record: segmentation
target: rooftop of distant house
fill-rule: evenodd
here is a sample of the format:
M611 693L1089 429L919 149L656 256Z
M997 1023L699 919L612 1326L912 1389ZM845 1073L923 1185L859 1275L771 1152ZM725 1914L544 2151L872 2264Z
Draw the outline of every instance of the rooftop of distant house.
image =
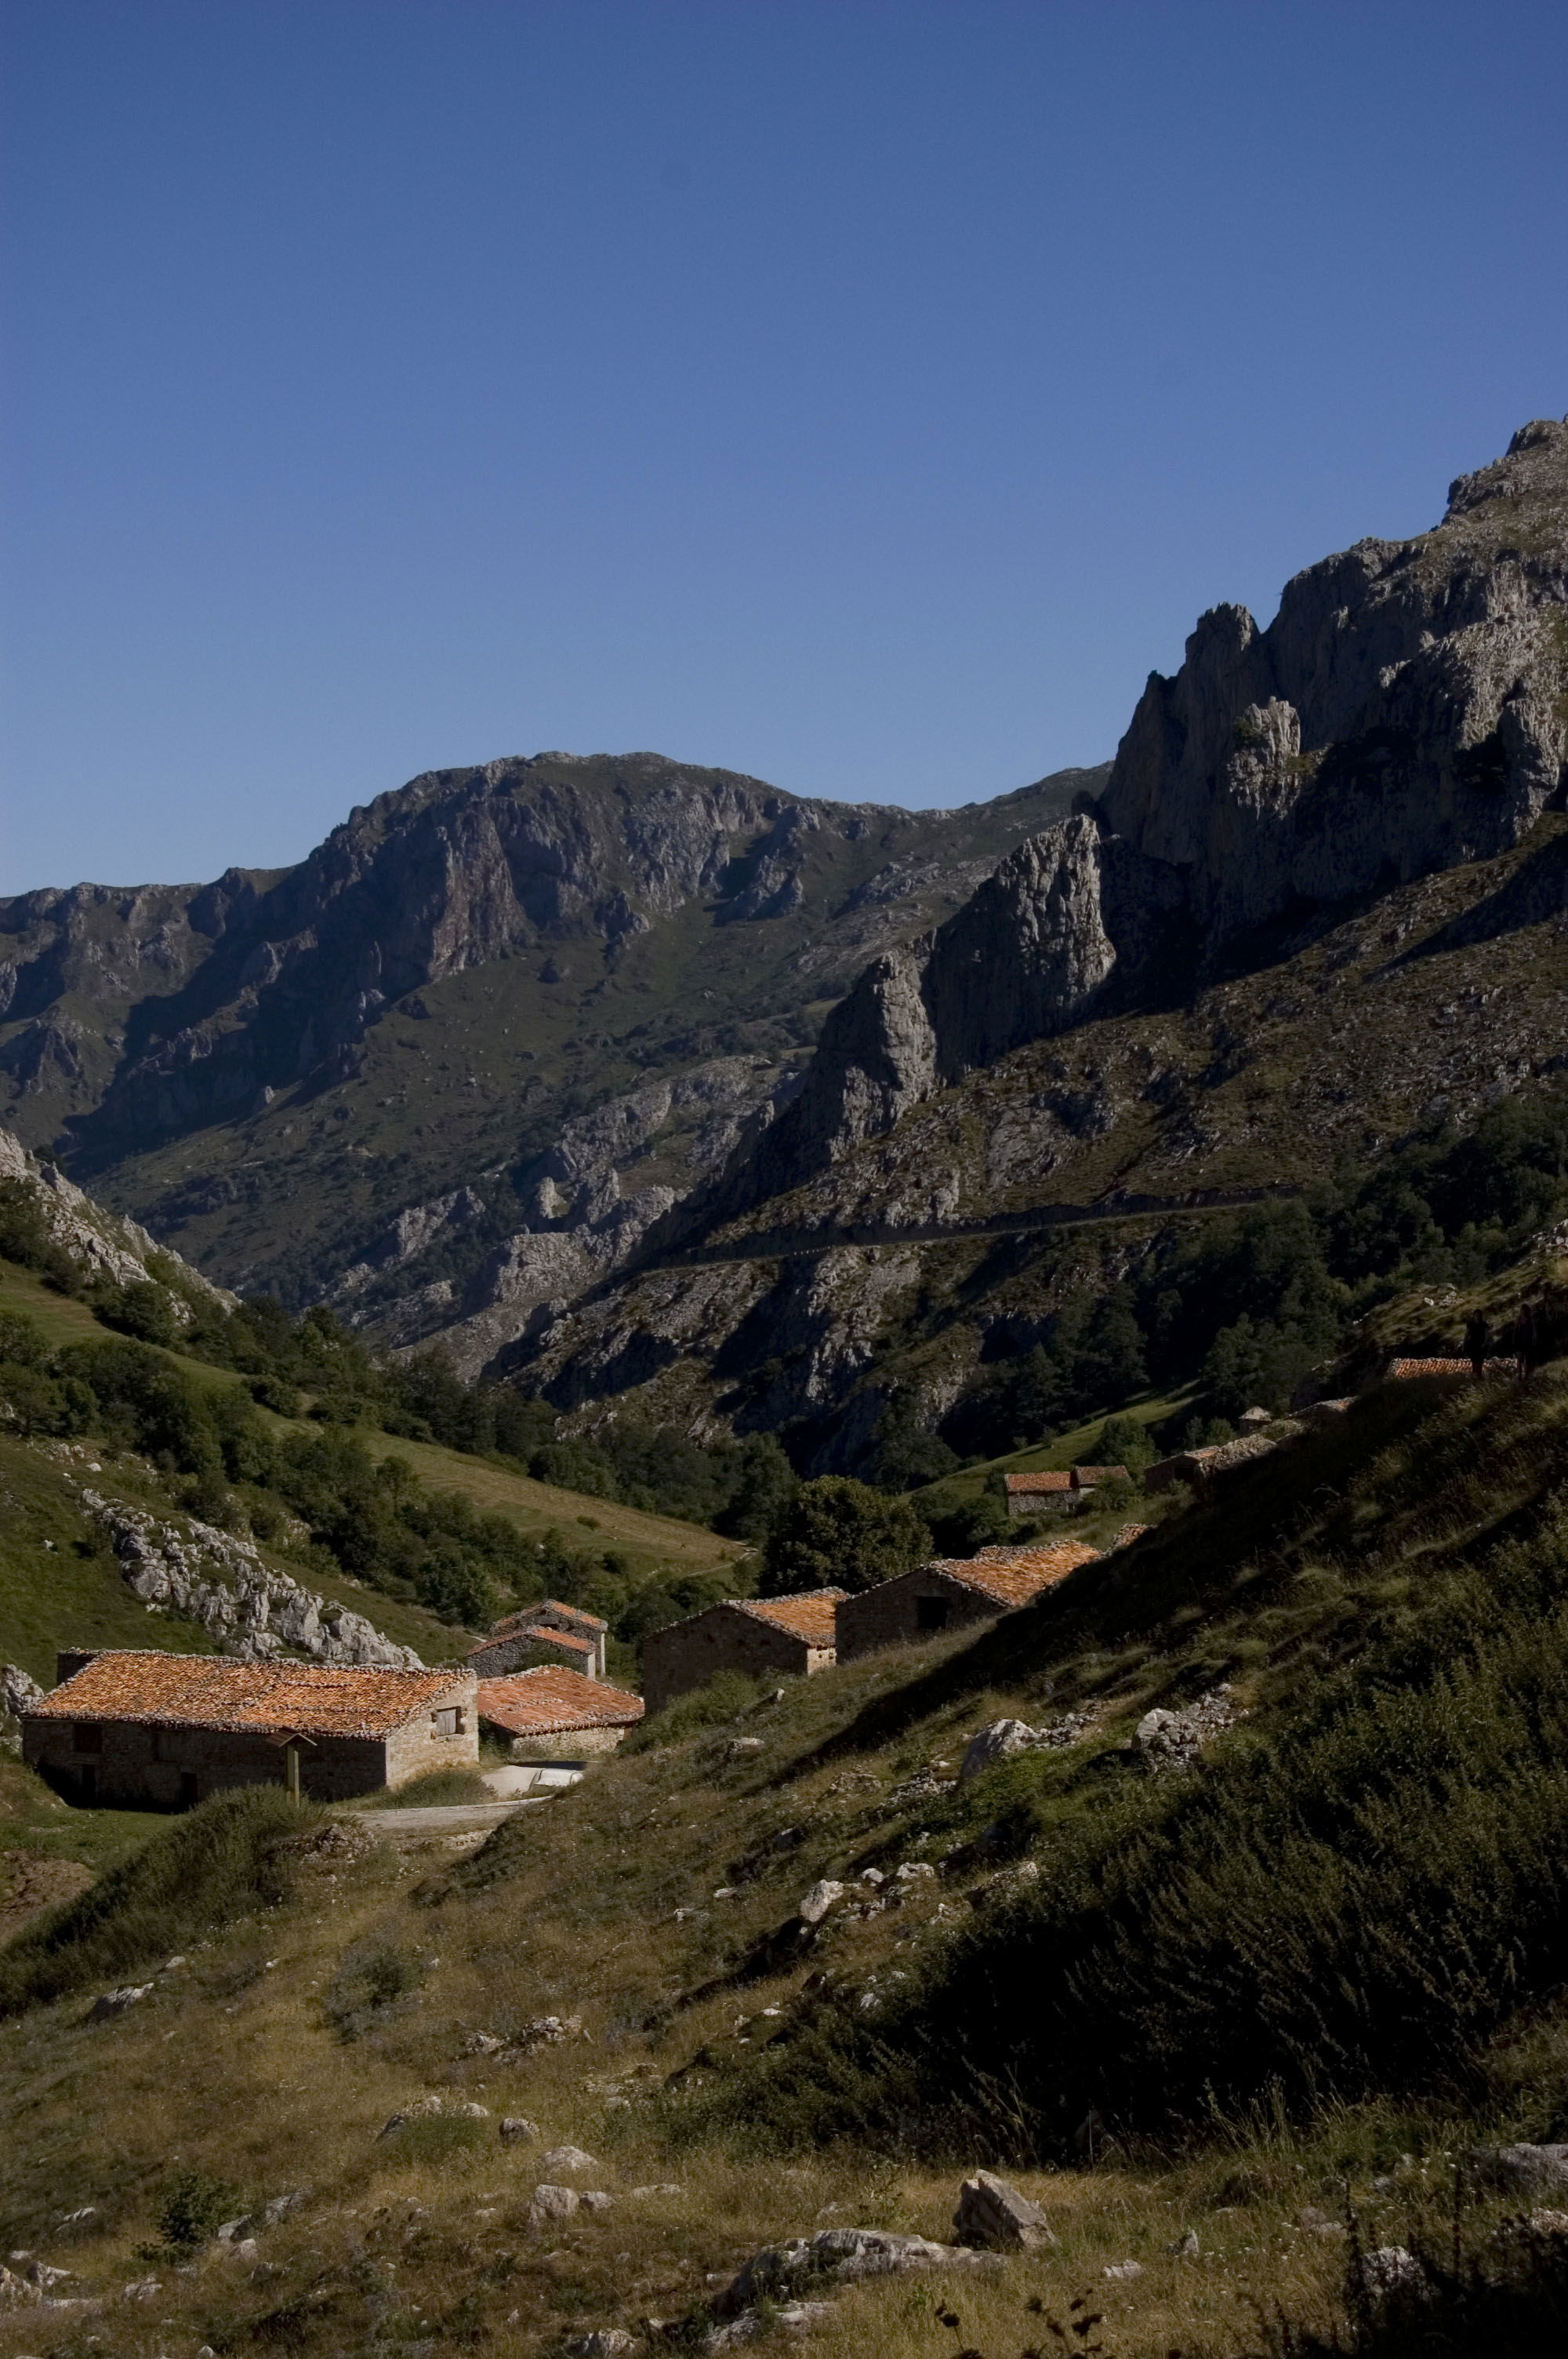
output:
M478 1709L481 1719L517 1735L546 1735L581 1728L635 1725L646 1710L641 1697L601 1681L590 1680L564 1666L543 1666L479 1681Z
M1066 1471L1048 1471L1007 1475L1002 1479L1009 1497L1056 1495L1091 1487L1114 1479L1128 1480L1128 1470L1121 1465L1103 1466L1076 1465Z
M804 1640L813 1647L833 1647L836 1637L835 1607L849 1593L842 1589L829 1587L773 1598L724 1601L730 1604Z
M273 1734L376 1737L385 1735L442 1701L472 1676L462 1669L341 1669L288 1662L259 1664L151 1651L114 1650L99 1653L31 1708L28 1717L139 1723Z
M505 1634L517 1627L537 1624L546 1614L559 1615L570 1625L587 1632L603 1632L610 1626L606 1621L579 1607L551 1598L547 1598L503 1617L492 1625L492 1635Z
M940 1574L958 1582L1009 1610L1023 1605L1081 1565L1096 1560L1102 1552L1085 1541L1068 1540L1013 1549L1000 1545L983 1549L971 1559L935 1560L918 1570L926 1575Z
M518 1616L494 1627L489 1636L469 1650L470 1658L487 1652L499 1642L533 1639L554 1649L565 1649L587 1658L597 1657L598 1641L579 1633L561 1629L531 1616Z

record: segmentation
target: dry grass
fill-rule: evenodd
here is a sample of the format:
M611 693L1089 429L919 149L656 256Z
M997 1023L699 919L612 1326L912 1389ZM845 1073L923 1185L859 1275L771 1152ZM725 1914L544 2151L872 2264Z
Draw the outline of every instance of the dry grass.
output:
M998 2157L958 2147L931 2165L843 2145L781 2158L703 2129L705 2093L744 2083L749 2063L819 1974L847 1995L934 1959L990 1869L915 1883L906 1907L858 1918L843 1904L810 1948L773 1942L813 1880L929 1860L1022 1797L1044 1828L1085 1805L1074 1768L1113 1740L1155 1687L1189 1683L1249 1631L1264 1633L1249 1690L1288 1711L1291 1661L1400 1580L1400 1551L1491 1531L1551 1470L1568 1399L1551 1388L1449 1402L1422 1431L1394 1426L1320 1447L1357 1449L1383 1516L1352 1580L1346 1551L1359 1495L1314 1455L1240 1479L1228 1542L1205 1512L1174 1521L1119 1574L1112 1646L1084 1595L1003 1624L978 1645L941 1638L797 1683L736 1723L601 1764L570 1793L520 1816L469 1858L438 1843L310 1864L293 1899L196 1947L123 2019L89 2027L80 1998L0 2027L0 2199L12 2247L30 2248L107 2295L102 2315L0 2310L0 2354L77 2354L90 2331L121 2359L280 2350L326 2359L376 2344L548 2358L573 2332L696 2312L758 2245L832 2223L947 2234L960 2171ZM1454 2186L1449 2157L1477 2125L1439 2107L1371 2104L1303 2130L1220 2121L1188 2154L1112 2153L1093 2169L1019 2172L1058 2231L1054 2251L1007 2262L992 2279L901 2280L849 2291L811 2348L824 2359L935 2359L962 2346L937 2313L944 2300L986 2359L1052 2345L1046 2319L1087 2292L1108 2353L1238 2359L1261 2348L1260 2317L1324 2323L1335 2313L1346 2246L1301 2223L1304 2206L1336 2216L1348 2185L1370 2242L1444 2244ZM197 2167L234 2189L236 2211L300 2185L312 2196L246 2263L208 2249L184 2273L160 2262L156 2300L125 2303L118 2288L146 2276L159 2189L176 2167ZM1033 1758L1026 1798L1014 1764L957 1792L895 1797L916 1771L957 1761L966 1734L1004 1711L1044 1717L1046 1678L1063 1701L1097 1698L1103 1721L1090 1748ZM1487 2062L1495 2119L1519 2119L1565 2071L1565 2034L1551 2013ZM526 2213L545 2147L564 2140L587 2148L611 2210L532 2228ZM483 2119L441 2116L382 2137L387 2117L422 2096L489 2108ZM545 2015L581 2017L582 2036L524 2050L517 2035ZM1246 1588L1249 1549L1272 1534L1271 1603ZM1465 2237L1482 2244L1502 2206L1487 2197L1467 2206ZM503 2145L495 2126L508 2114L537 2122L540 2144ZM85 2203L99 2214L75 2244L58 2223ZM1179 2260L1168 2249L1191 2227L1201 2252ZM1173 1596L1197 1613L1173 1629Z

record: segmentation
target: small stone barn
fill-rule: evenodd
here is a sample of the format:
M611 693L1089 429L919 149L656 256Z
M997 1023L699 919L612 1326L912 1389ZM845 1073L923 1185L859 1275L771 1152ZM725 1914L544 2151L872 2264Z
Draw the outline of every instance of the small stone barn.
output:
M723 1601L677 1623L649 1634L643 1642L643 1692L648 1712L657 1712L679 1694L704 1684L719 1671L733 1669L754 1675L807 1675L832 1666L835 1660L835 1608L847 1593L833 1587L776 1598Z
M887 1646L919 1639L942 1631L983 1624L1023 1606L1082 1564L1097 1560L1101 1552L1082 1541L1065 1540L1033 1548L988 1550L968 1560L939 1560L847 1598L837 1610L838 1658L847 1661Z
M1070 1513L1083 1510L1089 1503L1087 1495L1099 1485L1114 1479L1128 1480L1128 1469L1119 1466L1075 1466L1069 1469L1004 1476L1009 1516L1015 1518L1054 1512Z
M481 1679L498 1677L549 1659L560 1661L587 1680L604 1679L608 1623L597 1616L561 1602L548 1599L503 1618L493 1625L487 1637L467 1656L470 1666Z
M251 1663L154 1651L114 1651L61 1655L59 1683L22 1714L23 1759L74 1801L186 1808L222 1789L254 1784L280 1784L308 1799L332 1801L400 1784L431 1769L478 1759L477 1682L468 1669L339 1669L287 1662Z
M566 1667L550 1665L479 1681L478 1712L482 1734L507 1744L514 1758L523 1761L570 1758L612 1751L644 1715L644 1701L638 1696L599 1680L590 1680Z

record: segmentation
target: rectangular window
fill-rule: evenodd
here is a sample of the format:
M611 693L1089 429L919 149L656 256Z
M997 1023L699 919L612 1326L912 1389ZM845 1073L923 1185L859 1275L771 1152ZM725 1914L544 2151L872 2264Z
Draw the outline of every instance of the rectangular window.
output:
M433 1732L438 1737L452 1737L460 1733L460 1714L456 1709L447 1709L434 1712L431 1716Z
M101 1753L103 1749L103 1729L101 1723L83 1723L75 1724L73 1741L76 1751L87 1753Z

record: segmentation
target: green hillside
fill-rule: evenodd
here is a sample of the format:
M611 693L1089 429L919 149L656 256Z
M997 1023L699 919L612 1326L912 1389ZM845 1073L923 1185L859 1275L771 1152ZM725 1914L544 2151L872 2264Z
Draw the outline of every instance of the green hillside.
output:
M757 2247L834 2224L949 2237L958 2178L984 2162L1043 2205L1056 2241L992 2270L825 2287L811 2345L825 2359L1032 2352L1095 2312L1101 2348L1127 2358L1552 2349L1563 2317L1561 2249L1465 2152L1558 2137L1568 2114L1568 2017L1561 1995L1562 1724L1568 1366L1525 1384L1390 1386L1178 1512L1145 1540L975 1637L942 1636L760 1693L741 1681L687 1700L566 1798L511 1821L476 1854L315 1851L322 1812L203 1807L90 1897L0 1954L0 2098L10 2122L0 2192L16 2237L95 2289L158 2275L161 2344L334 2353L375 2340L545 2357L592 2332L672 2321L676 2347L700 2343L718 2291ZM216 2222L308 2181L310 2192L240 2269L199 2225L170 2245L173 2158ZM1132 1734L1151 1706L1182 1710L1228 1681L1230 1712L1192 1767L1151 1774ZM968 1737L1001 1716L1066 1724L1062 1739L957 1782ZM567 2141L596 2158L569 2182L610 2196L601 2211L531 2215L544 2151ZM1356 2256L1378 2247L1415 2255L1422 2308L1379 2308L1375 2339ZM83 2027L84 1995L178 1952L122 2022ZM812 1931L798 1904L821 1877L846 1887ZM96 2216L70 2245L56 2223L87 2202ZM558 2041L530 2030L546 2015L581 2024ZM522 2115L537 2130L503 2144L496 2124ZM758 2347L791 2347L764 2309ZM41 2103L65 2074L70 2114Z
M124 1585L107 1539L76 1496L81 1481L135 1508L228 1520L305 1587L335 1599L429 1661L455 1658L502 1605L570 1585L604 1603L723 1591L742 1548L698 1527L535 1481L503 1462L343 1420L318 1422L304 1394L291 1415L253 1399L231 1369L169 1345L126 1340L106 1330L89 1299L56 1291L29 1268L0 1262L0 1315L56 1369L135 1386L114 1416L69 1414L52 1379L32 1433L0 1434L6 1513L0 1529L0 1656L49 1680L58 1646L163 1644L203 1651L211 1643L200 1629L162 1614L154 1623ZM419 1531L435 1536L422 1545L468 1553L432 1612L403 1563ZM146 1395L157 1371L167 1370L174 1390L162 1407ZM617 1674L634 1677L634 1658L618 1657ZM224 1462L203 1467L221 1440Z

